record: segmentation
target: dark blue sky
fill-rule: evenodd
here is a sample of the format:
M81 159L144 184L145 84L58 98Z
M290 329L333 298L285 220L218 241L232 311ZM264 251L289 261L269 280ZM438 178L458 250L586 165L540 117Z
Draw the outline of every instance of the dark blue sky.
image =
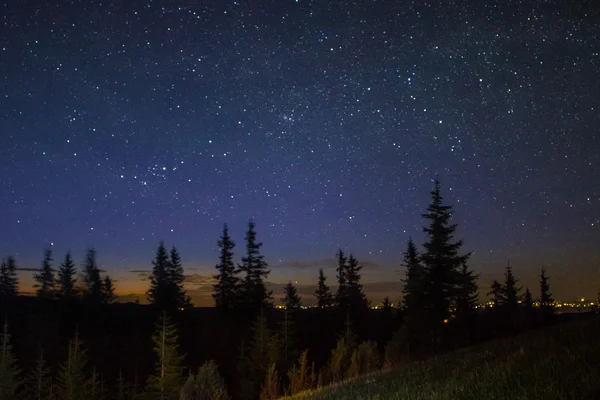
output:
M333 2L275 0L258 2L234 1L21 2L9 0L2 5L0 130L3 150L0 159L0 253L16 254L21 268L37 267L44 247L53 244L58 259L70 248L80 261L87 246L96 246L101 264L120 281L120 292L141 291L138 274L147 269L160 238L179 247L189 272L191 291L199 288L216 261L216 242L225 221L241 246L248 218L254 218L275 283L294 279L305 285L315 281L318 266L329 266L338 246L354 253L365 265L364 280L374 283L399 280L398 265L409 234L421 243L422 217L435 176L439 176L446 199L455 206L455 217L466 251L475 251L471 266L482 273L482 293L510 258L525 284L534 285L534 275L545 264L561 296L592 295L600 286L600 48L599 15L593 1L531 5L526 2L455 2L451 4L379 1Z

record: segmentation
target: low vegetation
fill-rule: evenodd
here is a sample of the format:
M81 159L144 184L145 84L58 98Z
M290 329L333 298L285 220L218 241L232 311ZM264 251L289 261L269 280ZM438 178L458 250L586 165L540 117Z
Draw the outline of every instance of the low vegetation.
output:
M530 332L513 338L497 341L451 353L421 362L409 362L397 368L369 375L341 384L301 393L285 399L325 400L330 399L411 399L512 399L600 399L600 319L596 316L584 321L577 321Z

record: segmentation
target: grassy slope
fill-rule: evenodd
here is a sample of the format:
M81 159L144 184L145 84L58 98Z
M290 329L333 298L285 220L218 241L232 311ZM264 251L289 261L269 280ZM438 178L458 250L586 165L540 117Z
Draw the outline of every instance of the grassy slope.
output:
M376 374L337 386L328 387L287 398L292 399L408 399L412 400L421 399L509 399L513 400L526 399L600 399L600 318L595 316L586 319L527 333L517 337L466 349L422 362L409 363L397 369Z

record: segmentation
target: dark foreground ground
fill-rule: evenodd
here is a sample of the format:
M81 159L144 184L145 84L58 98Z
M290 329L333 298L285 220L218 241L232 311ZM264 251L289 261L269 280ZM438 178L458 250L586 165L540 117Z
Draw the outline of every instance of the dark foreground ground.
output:
M345 399L399 399L422 400L495 399L520 400L571 399L575 400L600 399L600 315L591 314L587 318L533 331L508 339L492 342L451 353L421 362L410 362L399 368L374 374L354 381L293 396L287 399Z

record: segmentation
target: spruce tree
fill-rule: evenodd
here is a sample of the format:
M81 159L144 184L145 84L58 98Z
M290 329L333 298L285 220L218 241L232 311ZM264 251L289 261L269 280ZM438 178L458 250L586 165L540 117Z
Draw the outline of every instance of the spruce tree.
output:
M526 308L531 309L533 306L533 301L531 292L529 288L527 286L525 292L524 296L523 303Z
M2 335L0 339L0 400L12 400L16 398L22 384L21 377L20 379L21 371L17 366L17 362L12 351L11 336L8 330L8 323L5 321Z
M245 371L247 375L248 383L252 382L252 392L258 394L260 388L255 384L263 382L269 365L277 362L277 354L273 352L273 345L275 338L268 326L264 308L261 308L258 316L253 323L250 329L250 336L249 349L245 364L246 366Z
M503 307L506 303L506 297L504 293L504 289L502 284L496 280L494 280L491 285L491 291L487 295L491 296L490 301L493 303L494 307Z
M297 292L297 290L293 283L290 281L284 286L284 297L281 301L286 309L298 309L302 307L302 302Z
M478 289L476 281L480 275L475 275L472 270L469 269L466 262L463 262L459 272L456 303L456 312L457 316L471 316L475 313L478 301Z
M329 287L326 283L326 277L322 268L319 269L319 274L317 288L315 292L315 296L317 300L317 307L321 309L331 307L334 303L334 298L331 292Z
M79 400L83 398L85 392L86 378L85 380L84 370L87 360L83 344L79 338L79 333L76 331L74 338L69 342L68 347L67 360L60 366L57 381L57 385L58 399L63 400Z
M59 297L66 299L70 299L76 296L76 291L76 267L72 259L70 251L69 250L66 254L64 262L60 266L58 272L58 293Z
M505 270L504 278L504 283L502 289L504 296L504 302L503 306L509 310L513 310L517 308L520 300L521 300L521 295L519 294L522 288L517 286L518 280L513 274L511 266L509 262Z
M542 268L540 276L540 307L542 311L542 314L546 317L553 314L555 311L554 300L550 291L549 279L546 275L545 268Z
M424 292L427 297L428 315L430 319L434 349L439 345L441 329L445 320L449 318L451 305L455 304L460 266L468 260L470 253L461 255L459 252L463 244L461 240L454 241L454 234L458 225L450 223L452 212L452 206L443 204L443 198L440 191L440 183L436 178L431 197L431 202L423 216L428 221L428 225L423 228L427 238L424 244L424 251L421 255L421 261L425 269L425 280L426 286Z
M405 269L405 277L403 280L403 302L404 310L407 315L418 315L425 305L425 300L424 291L425 287L424 276L424 270L419 258L419 254L411 238L409 237L407 248L405 252L403 253L404 257L402 265Z
M18 290L18 281L16 263L14 257L10 256L5 260L3 258L0 268L0 300L7 301L17 296Z
M28 381L26 394L28 399L37 400L46 400L51 398L51 392L52 380L50 375L52 370L48 366L41 350L36 363L35 368L30 375Z
M44 257L40 271L34 275L35 285L34 283L34 288L36 288L36 295L41 298L47 299L54 298L55 294L55 272L52 266L52 250L49 248L47 248L44 253Z
M162 400L178 399L179 393L179 388L182 381L183 364L184 356L179 353L178 343L179 338L177 329L171 322L166 312L163 311L160 318L155 325L155 330L152 339L154 345L153 350L156 355L155 372L148 380L148 387L150 391Z
M169 288L167 292L168 294L168 303L172 304L171 309L186 309L191 307L190 299L184 288L185 275L180 256L175 246L173 246L170 253L170 259L167 265L167 277Z
M99 268L97 264L96 251L93 247L87 250L86 257L83 267L83 295L85 300L91 304L98 304L102 303L102 281Z
M266 305L271 307L272 292L267 290L264 279L265 280L270 272L268 265L260 251L262 243L256 241L255 223L250 220L246 238L246 256L242 258L242 265L240 265L238 271L244 273L240 288L244 306L248 307L255 311Z
M284 308L283 310L283 314L280 325L279 339L279 343L281 347L281 359L283 367L287 367L291 359L293 359L296 354L295 349L295 342L297 330L296 327L296 313L294 309Z
M213 299L214 297L216 307L220 309L234 309L238 304L239 295L238 294L239 280L233 258L233 250L236 244L229 235L227 223L225 224L222 235L217 243L220 250L219 264L215 265L218 273L215 277L217 282L213 286L214 290Z
M88 400L107 400L107 392L101 375L97 371L95 367L93 367L92 372L90 376L87 380L84 386L85 390L83 399Z
M102 302L105 304L111 304L116 300L116 296L114 292L114 287L112 279L110 276L106 275L102 281L101 293L102 295Z
M162 312L164 310L168 307L168 297L169 283L168 272L169 256L163 241L161 241L157 250L155 258L152 263L153 264L152 273L150 277L150 287L147 293L148 301L158 310Z
M347 260L342 250L339 248L337 255L338 265L336 268L336 276L338 284L337 292L335 298L335 302L337 307L344 310L348 307L348 297L347 274Z
M348 305L353 313L357 313L365 311L368 307L368 301L364 292L363 287L360 281L361 277L360 272L363 267L359 264L357 259L350 253L346 267L346 277L347 293Z

